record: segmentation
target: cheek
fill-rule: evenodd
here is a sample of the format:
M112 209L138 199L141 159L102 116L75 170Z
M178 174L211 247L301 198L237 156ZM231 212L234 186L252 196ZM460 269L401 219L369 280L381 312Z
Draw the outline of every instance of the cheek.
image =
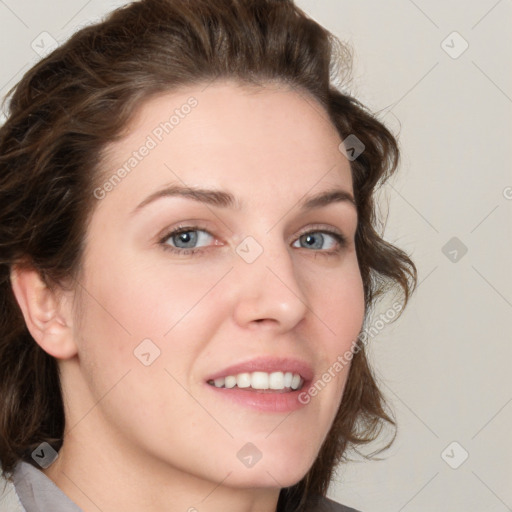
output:
M304 399L318 401L317 406L322 408L328 423L333 419L340 403L350 368L354 348L363 325L365 310L364 289L361 275L356 261L350 260L345 268L345 272L335 273L318 281L312 299L312 306L319 319L318 338L319 342L315 344L317 356L321 362L321 374L317 376L317 380L313 382Z
M150 268L134 260L126 258L117 260L115 265L91 263L88 282L84 285L87 291L88 313L101 330L112 334L111 343L130 337L134 343L139 338L152 337L161 338L190 310L197 298L199 278L185 278L179 271L171 275L159 271L156 267ZM99 255L97 261L110 262L108 258Z
M81 331L76 333L81 342L82 361L89 371L94 371L95 379L91 384L99 393L111 384L111 380L121 376L129 369L137 371L158 368L162 371L167 367L177 376L185 376L204 343L215 328L206 308L218 312L207 295L219 279L216 273L202 271L186 272L181 269L152 266L130 259L128 251L116 260L116 265L99 265L98 262L112 262L102 253L94 260L90 260L88 279L84 283L84 301L83 314L80 319ZM155 360L149 367L145 367L141 359ZM154 372L145 371L141 377L144 381Z
M349 260L343 271L324 276L315 287L312 302L329 335L326 336L326 346L330 352L335 351L346 350L356 339L362 327L365 311L364 288L357 261L353 258Z
M197 300L199 279L176 278L172 287L168 277L157 276L155 271L147 272L142 268L123 273L123 264L114 268L94 273L88 281L82 311L80 332L75 333L80 344L79 353L82 376L92 397L92 403L101 403L96 410L108 418L109 422L128 434L137 432L140 439L154 427L162 439L172 434L171 430L165 431L164 426L172 424L181 417L169 404L180 404L180 411L192 402L179 383L187 384L185 380L201 346L194 342L198 324L193 307ZM190 414L191 421L199 421Z

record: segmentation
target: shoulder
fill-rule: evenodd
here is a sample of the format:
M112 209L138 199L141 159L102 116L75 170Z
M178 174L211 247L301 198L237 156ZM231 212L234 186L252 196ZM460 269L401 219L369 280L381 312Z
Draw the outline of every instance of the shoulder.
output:
M0 511L17 512L26 512L22 505L16 492L16 489L11 479L0 477Z
M308 500L308 506L305 512L361 512L355 509L338 503L326 497L319 496L317 497L313 497Z

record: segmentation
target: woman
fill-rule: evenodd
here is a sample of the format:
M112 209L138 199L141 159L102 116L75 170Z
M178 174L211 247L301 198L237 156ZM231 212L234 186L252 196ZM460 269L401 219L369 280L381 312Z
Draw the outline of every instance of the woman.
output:
M335 38L289 1L142 0L115 11L104 22L84 29L30 70L13 91L8 119L0 132L0 237L1 363L0 458L7 485L4 497L20 510L127 511L264 511L351 510L324 497L336 465L346 459L347 450L374 440L385 424L394 425L366 360L364 328L378 295L394 285L402 289L405 304L416 281L416 268L404 252L384 241L375 230L374 190L397 169L398 149L392 134L354 99L336 90L331 81L347 66L348 53Z

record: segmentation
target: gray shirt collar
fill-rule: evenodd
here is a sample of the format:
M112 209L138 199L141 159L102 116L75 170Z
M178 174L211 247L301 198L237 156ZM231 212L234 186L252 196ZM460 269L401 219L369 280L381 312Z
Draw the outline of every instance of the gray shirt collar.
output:
M26 512L84 512L73 502L40 470L26 462L20 460L17 464L12 475L13 481L17 495Z

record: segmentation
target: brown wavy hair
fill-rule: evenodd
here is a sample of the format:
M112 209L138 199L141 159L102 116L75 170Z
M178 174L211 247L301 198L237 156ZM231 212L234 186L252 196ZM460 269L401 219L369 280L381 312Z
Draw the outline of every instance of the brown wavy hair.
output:
M407 254L383 239L377 226L375 191L396 171L399 160L398 143L388 129L358 101L333 84L349 79L351 55L346 46L289 0L142 0L115 10L102 22L84 28L30 69L8 95L8 116L0 132L0 460L4 478L19 460L31 461L31 452L44 440L58 450L62 444L65 419L57 362L31 338L12 290L9 274L14 265L25 265L37 269L48 287L71 286L80 271L87 225L96 204L92 190L102 182L102 160L107 144L120 139L127 124L144 102L155 95L224 78L258 86L271 82L282 83L315 98L326 111L342 140L354 134L366 148L351 164L358 219L355 243L364 289L367 321L379 295L393 288L402 292L404 307L417 282L416 267ZM340 409L312 467L299 483L281 490L277 511L301 511L312 496L325 495L337 464L346 460L347 449L375 441L385 425L397 431L395 423L366 358L361 338L354 354Z

